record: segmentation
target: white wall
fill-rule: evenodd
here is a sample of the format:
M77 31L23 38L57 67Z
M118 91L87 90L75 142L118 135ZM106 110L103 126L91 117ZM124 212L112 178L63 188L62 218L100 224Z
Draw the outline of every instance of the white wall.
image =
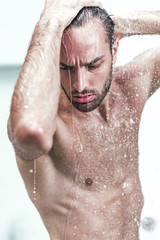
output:
M22 63L24 60L33 31L35 25L39 18L42 8L43 10L44 0L24 0L26 1L18 0L13 1L9 0L4 0L6 1L1 1L0 6L0 31L1 35L0 42L0 64L11 63ZM160 9L160 1L158 0L147 1L143 0L136 0L132 1L124 0L102 0L103 4L106 9L110 14L114 13L118 11L133 10L137 9L142 10L155 10ZM136 48L131 48L127 51L123 50L123 55L125 52L125 56L121 59L126 59L128 55L131 56L137 53L140 49L136 44ZM150 40L145 42L145 47L147 44L147 42L151 42ZM125 48L125 42L124 45Z

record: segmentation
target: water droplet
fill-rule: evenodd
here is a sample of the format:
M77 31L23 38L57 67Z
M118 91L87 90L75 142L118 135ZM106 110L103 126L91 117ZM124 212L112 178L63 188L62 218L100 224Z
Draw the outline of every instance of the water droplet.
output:
M20 87L20 92L24 91L23 90L23 86Z
M33 169L34 174L33 185L33 196L34 194L33 199L36 200L36 171L37 173L36 166L36 160L34 160L34 171Z
M125 182L123 185L123 189L128 187L128 183Z
M117 121L115 121L114 126L116 127L120 127L120 123L117 119Z
M133 124L134 122L132 118L130 118L130 123Z
M105 185L102 186L106 189L108 187Z
M79 153L83 152L83 145L81 143L80 146L77 148L79 148L78 151Z
M143 219L142 222L142 226L144 230L149 231L153 231L155 227L156 223L155 220L149 217L147 217Z
M43 133L43 128L40 128L38 129L39 133Z
M28 109L28 105L24 105L24 109Z

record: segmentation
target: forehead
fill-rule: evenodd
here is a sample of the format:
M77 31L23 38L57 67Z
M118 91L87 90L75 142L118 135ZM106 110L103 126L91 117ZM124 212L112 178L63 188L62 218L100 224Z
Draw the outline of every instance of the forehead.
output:
M109 49L109 43L105 40L107 40L107 35L104 28L101 23L97 20L93 20L88 22L88 23L81 27L72 27L63 33L61 48L61 60L65 61L71 61L76 58L80 58L80 59L85 61L91 59L100 55L103 55L105 50Z

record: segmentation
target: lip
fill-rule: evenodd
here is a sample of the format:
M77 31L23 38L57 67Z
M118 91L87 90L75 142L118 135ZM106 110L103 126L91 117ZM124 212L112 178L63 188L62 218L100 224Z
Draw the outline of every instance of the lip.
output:
M81 95L74 95L73 98L76 102L83 103L87 103L92 101L94 97L93 93L92 95L83 95L79 94Z

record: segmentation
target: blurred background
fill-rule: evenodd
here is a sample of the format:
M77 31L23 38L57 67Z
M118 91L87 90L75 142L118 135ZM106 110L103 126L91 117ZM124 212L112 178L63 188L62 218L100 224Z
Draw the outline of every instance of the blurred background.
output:
M7 137L7 119L9 115L10 104L14 86L24 60L35 25L38 20L44 4L44 0L29 0L25 1L19 0L10 1L6 0L0 3L0 30L1 34L0 41L0 187L1 191L0 196L0 240L49 240L48 234L37 211L29 199L17 167L14 155L14 151ZM159 219L160 213L160 208L159 204L160 200L160 128L160 109L159 105L160 99L160 91L158 90L149 100L146 105L142 117L139 137L140 157L140 168L139 168L142 187L145 199L145 203L142 214L142 221L143 225L140 229L141 240L160 240L160 223ZM117 65L122 65L129 61L139 53L150 47L160 46L160 36L131 37L120 42L120 46ZM108 0L107 3L103 0L104 6L110 15L118 11L137 10L160 10L160 0L154 0L147 2L143 0L136 0L132 1L122 0Z

